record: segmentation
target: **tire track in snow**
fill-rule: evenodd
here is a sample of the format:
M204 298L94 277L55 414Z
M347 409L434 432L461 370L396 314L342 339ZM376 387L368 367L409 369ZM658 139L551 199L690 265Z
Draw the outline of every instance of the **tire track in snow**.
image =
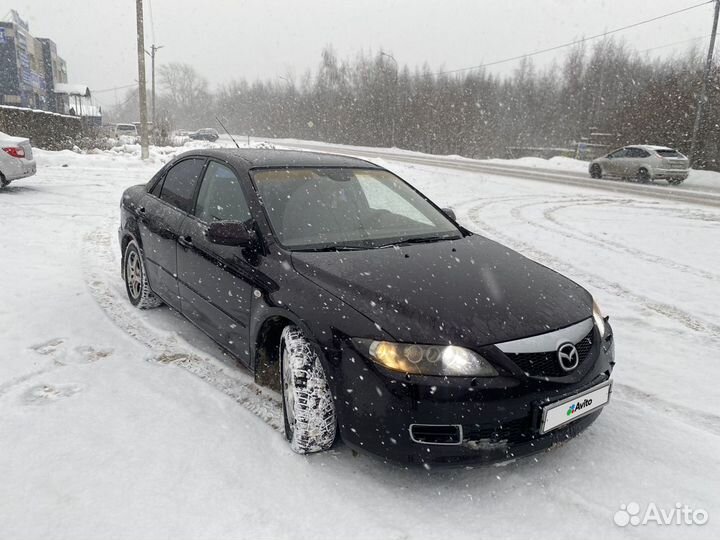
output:
M658 301L632 291L620 284L604 278L596 274L590 273L516 238L509 236L491 225L480 216L483 209L493 204L494 200L472 208L468 212L468 218L491 237L521 252L525 255L539 262L567 275L572 275L589 284L616 296L629 300L650 311L671 319L691 330L704 334L716 341L720 341L720 325L699 318L673 305Z
M634 201L626 200L602 199L595 201L587 201L587 199L570 199L567 204L556 205L543 212L543 217L559 227L549 227L540 222L527 218L522 211L525 209L549 204L545 202L536 202L518 206L512 208L510 214L516 219L533 227L559 235L569 239L592 244L623 255L629 255L653 264L659 264L663 266L715 282L720 281L720 275L716 274L660 256L653 255L636 248L631 248L615 241L603 238L589 232L585 232L559 221L555 214L561 210L581 206L597 206L603 204L630 203ZM572 228L576 233L567 230Z
M114 324L151 350L153 355L147 360L153 363L176 366L186 370L230 397L279 432L285 433L280 398L273 392L256 384L250 374L242 371L241 367L229 367L216 358L199 351L175 334L152 329L142 321L141 313L151 316L152 310L142 312L133 307L126 298L120 277L120 263L112 254L120 248L111 240L112 236L106 227L85 235L82 252L85 281L95 300Z
M623 400L644 406L650 406L686 423L687 424L698 428L717 436L720 436L720 415L709 412L691 408L671 402L637 388L636 387L615 381L613 384L613 396ZM620 395L615 396L616 393Z

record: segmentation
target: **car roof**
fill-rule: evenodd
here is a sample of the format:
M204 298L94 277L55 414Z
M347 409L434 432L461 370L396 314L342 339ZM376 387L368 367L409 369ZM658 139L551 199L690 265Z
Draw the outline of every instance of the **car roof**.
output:
M628 148L641 148L647 150L674 150L671 148L666 146L652 145L629 145Z
M239 169L247 170L257 168L310 167L372 168L379 169L382 168L370 162L357 158L335 154L317 152L294 150L264 149L243 149L224 148L220 149L201 149L183 153L180 157L187 157L191 155L211 157L230 163Z

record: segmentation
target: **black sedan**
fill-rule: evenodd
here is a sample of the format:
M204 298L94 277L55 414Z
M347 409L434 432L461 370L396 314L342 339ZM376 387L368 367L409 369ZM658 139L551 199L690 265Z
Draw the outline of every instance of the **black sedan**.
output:
M499 461L536 452L576 435L594 421L610 397L614 350L612 329L586 290L561 275L457 224L451 210L442 210L396 175L374 164L350 157L297 151L223 149L185 153L166 165L145 185L130 187L122 196L120 238L123 274L130 302L141 309L166 304L181 313L246 366L261 383L281 390L287 438L295 452L306 453L328 449L339 436L349 446L401 461L425 464Z

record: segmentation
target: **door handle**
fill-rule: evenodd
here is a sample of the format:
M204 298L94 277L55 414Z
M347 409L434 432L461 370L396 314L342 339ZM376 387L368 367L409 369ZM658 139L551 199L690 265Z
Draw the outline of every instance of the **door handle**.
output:
M142 206L138 208L138 212L141 214L145 214L146 212L146 210L144 206Z
M193 242L192 241L192 237L188 235L184 235L186 236L181 236L178 238L178 242L181 246L186 247L191 247Z

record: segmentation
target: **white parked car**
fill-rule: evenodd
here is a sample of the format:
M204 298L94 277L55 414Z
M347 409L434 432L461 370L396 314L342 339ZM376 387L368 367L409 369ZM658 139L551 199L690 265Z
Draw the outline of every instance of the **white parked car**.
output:
M15 180L31 176L36 173L36 163L33 158L31 145L29 139L25 138L11 136L0 131L0 166L0 187L5 187L11 182Z
M668 147L648 145L633 145L618 149L592 161L589 167L589 173L592 178L614 177L633 178L642 183L646 183L662 178L672 185L680 185L689 175L689 159L678 151Z

